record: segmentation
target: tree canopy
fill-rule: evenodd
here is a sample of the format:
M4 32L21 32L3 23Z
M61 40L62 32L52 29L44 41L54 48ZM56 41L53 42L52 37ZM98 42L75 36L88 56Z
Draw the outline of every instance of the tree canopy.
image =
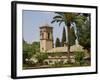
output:
M38 53L40 49L39 45L40 46L39 42L34 42L31 44L27 43L24 39L23 42L23 63L26 63L26 59L30 59L34 54L36 54L37 51Z
M89 17L91 16L87 16L87 20L85 21L83 26L81 27L76 28L78 29L78 34L77 32L79 44L83 46L85 50L86 48L89 52L91 45L91 22ZM88 13L88 15L89 15L89 14Z

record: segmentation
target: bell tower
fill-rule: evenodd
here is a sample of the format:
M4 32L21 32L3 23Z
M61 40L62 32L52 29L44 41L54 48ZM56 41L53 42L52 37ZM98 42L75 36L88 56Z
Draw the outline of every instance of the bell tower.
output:
M48 25L43 25L45 26L41 26L40 29L40 52L47 52L45 51L49 50L53 48L53 27L51 27Z

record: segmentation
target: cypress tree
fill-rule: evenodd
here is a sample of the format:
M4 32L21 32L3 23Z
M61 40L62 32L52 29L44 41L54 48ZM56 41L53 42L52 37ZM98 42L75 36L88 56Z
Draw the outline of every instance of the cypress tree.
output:
M64 27L63 26L63 30L62 37L61 46L64 46L64 42L66 42L66 31Z
M60 47L61 46L59 38L56 38L56 42L55 45L56 47Z

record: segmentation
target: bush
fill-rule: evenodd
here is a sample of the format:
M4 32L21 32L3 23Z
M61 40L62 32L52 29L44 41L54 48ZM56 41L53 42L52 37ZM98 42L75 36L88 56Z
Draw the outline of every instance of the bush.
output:
M75 59L76 63L78 63L81 67L82 63L83 65L85 61L84 59L84 55L85 56L84 52L76 52L75 55Z
M64 66L63 61L57 61L59 62L56 61L53 65L52 63L52 67L63 67Z
M38 59L38 63L43 64L43 61L48 58L48 57L46 53L37 53L36 56L37 61Z

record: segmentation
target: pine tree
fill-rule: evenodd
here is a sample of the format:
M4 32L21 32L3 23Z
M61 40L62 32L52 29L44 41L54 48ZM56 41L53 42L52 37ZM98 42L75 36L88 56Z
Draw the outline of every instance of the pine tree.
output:
M66 32L64 27L63 26L63 30L62 37L61 46L64 46L64 44L66 41Z

